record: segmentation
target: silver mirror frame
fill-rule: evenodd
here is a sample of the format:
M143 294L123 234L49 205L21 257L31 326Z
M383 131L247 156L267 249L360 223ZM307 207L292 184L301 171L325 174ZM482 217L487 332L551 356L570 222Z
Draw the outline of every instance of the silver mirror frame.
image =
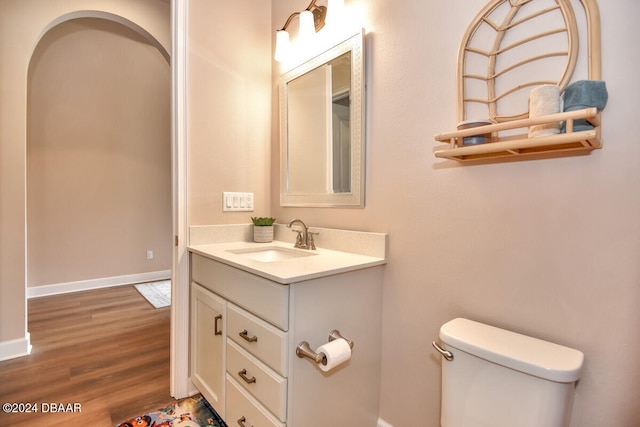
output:
M363 208L365 196L365 79L364 52L364 29L321 54L282 75L279 82L280 140L280 205L287 207L340 207ZM346 193L288 194L288 162L287 83L292 80L344 54L351 51L351 86L350 123L351 145L351 191Z

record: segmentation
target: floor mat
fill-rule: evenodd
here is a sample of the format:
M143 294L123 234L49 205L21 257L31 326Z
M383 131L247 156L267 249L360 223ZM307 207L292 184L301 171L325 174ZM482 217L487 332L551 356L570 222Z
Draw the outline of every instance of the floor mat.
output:
M116 425L116 427L228 427L225 423L203 397L199 394L179 401L177 403L137 417Z
M163 281L149 282L135 285L135 287L142 296L156 308L161 308L171 306L171 280L165 280Z

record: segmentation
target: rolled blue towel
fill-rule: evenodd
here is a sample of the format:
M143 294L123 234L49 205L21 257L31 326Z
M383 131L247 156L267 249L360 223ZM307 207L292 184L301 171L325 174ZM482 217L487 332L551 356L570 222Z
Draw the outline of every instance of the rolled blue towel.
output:
M570 84L565 88L564 97L564 111L572 111L595 107L598 111L602 111L606 105L608 100L608 94L605 82L600 80L581 80ZM579 120L574 120L574 131L590 130L594 127L584 118ZM563 123L561 132L566 132L566 123Z

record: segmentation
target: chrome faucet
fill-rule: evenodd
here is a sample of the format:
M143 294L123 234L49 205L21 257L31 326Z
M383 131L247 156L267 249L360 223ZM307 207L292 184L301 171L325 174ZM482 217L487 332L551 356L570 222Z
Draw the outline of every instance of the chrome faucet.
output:
M286 226L290 228L295 224L301 225L301 230L292 230L298 233L294 247L302 249L309 249L314 250L316 249L313 235L318 235L319 233L310 232L308 228L302 220L298 219L294 219Z

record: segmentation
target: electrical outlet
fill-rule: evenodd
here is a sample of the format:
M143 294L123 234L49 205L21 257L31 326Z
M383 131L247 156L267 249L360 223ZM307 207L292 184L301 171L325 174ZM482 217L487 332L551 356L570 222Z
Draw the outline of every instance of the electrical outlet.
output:
M223 212L230 211L254 211L254 193L232 192L223 192Z
M154 254L152 250L147 250L146 255L147 260L150 260L154 258Z

